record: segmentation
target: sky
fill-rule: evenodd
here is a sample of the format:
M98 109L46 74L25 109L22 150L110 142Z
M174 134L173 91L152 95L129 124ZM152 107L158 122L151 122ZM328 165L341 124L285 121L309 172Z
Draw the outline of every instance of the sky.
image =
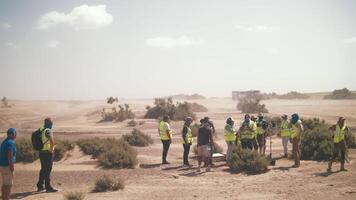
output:
M89 1L79 0L44 1L40 0L0 0L0 96L5 96L11 99L38 100L83 100L102 99L108 96L117 96L121 98L149 98L183 93L188 94L198 93L210 97L222 97L231 96L231 91L255 89L267 92L285 93L291 91L309 92L330 91L345 87L356 91L356 1L352 0L144 0Z

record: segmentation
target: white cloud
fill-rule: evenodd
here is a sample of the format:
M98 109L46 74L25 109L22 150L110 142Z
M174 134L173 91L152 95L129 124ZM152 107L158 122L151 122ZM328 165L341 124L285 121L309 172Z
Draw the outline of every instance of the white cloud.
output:
M266 48L264 49L268 54L275 55L276 55L280 53L279 49L277 48Z
M343 40L343 42L348 44L355 43L356 43L356 37L350 37L352 38L347 38Z
M8 42L4 44L6 45L4 46L6 46L13 49L17 49L21 48L21 46L12 42Z
M112 24L113 20L113 16L106 11L106 5L98 5L94 6L82 5L72 9L71 13L66 13L55 11L50 12L45 14L41 16L37 23L37 30L45 30L56 27L57 25L62 24L70 26L77 30L84 29L96 29Z
M198 38L194 38L184 35L177 37L176 38L167 36L161 36L153 38L150 38L146 40L146 45L156 47L162 47L167 48L181 46L185 46L200 45L205 43L205 40Z
M47 43L47 47L52 48L57 48L57 47L59 44L60 43L56 40L52 40Z
M4 29L8 29L12 27L12 25L8 23L4 22L0 22L0 26Z
M262 25L248 26L244 26L238 25L235 27L239 30L241 30L251 32L269 32L267 33L272 32L279 31L281 28L278 26L266 26Z

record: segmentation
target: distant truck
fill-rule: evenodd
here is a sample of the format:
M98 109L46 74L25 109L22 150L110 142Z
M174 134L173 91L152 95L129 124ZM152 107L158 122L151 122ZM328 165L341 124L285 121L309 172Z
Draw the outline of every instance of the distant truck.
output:
M262 95L260 91L258 90L250 90L246 91L232 91L232 100L237 101L242 98L247 98L245 97L252 98L260 98Z

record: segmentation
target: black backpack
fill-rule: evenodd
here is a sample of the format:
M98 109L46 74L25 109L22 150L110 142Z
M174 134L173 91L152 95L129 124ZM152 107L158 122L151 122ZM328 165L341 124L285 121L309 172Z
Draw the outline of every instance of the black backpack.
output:
M38 151L42 150L42 149L44 145L44 143L42 141L42 133L41 129L40 129L36 130L36 131L32 133L31 139L33 148Z

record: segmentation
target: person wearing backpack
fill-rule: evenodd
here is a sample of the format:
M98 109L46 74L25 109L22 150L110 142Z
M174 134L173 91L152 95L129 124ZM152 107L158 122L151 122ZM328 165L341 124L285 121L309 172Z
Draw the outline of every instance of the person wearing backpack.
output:
M39 179L37 185L37 191L39 192L45 190L47 191L45 192L55 192L59 191L55 189L51 186L50 182L50 178L53 164L54 141L54 139L52 129L53 123L51 119L47 117L44 121L44 126L39 129L39 130L41 134L41 140L43 145L42 149L39 150L39 156L41 164L41 169L39 175Z
M16 129L14 128L10 128L7 132L7 138L3 141L1 145L0 156L0 172L2 176L2 189L1 191L3 200L8 200L10 199L11 189L13 183L14 171L14 164L16 161L16 145L14 141L16 138Z

